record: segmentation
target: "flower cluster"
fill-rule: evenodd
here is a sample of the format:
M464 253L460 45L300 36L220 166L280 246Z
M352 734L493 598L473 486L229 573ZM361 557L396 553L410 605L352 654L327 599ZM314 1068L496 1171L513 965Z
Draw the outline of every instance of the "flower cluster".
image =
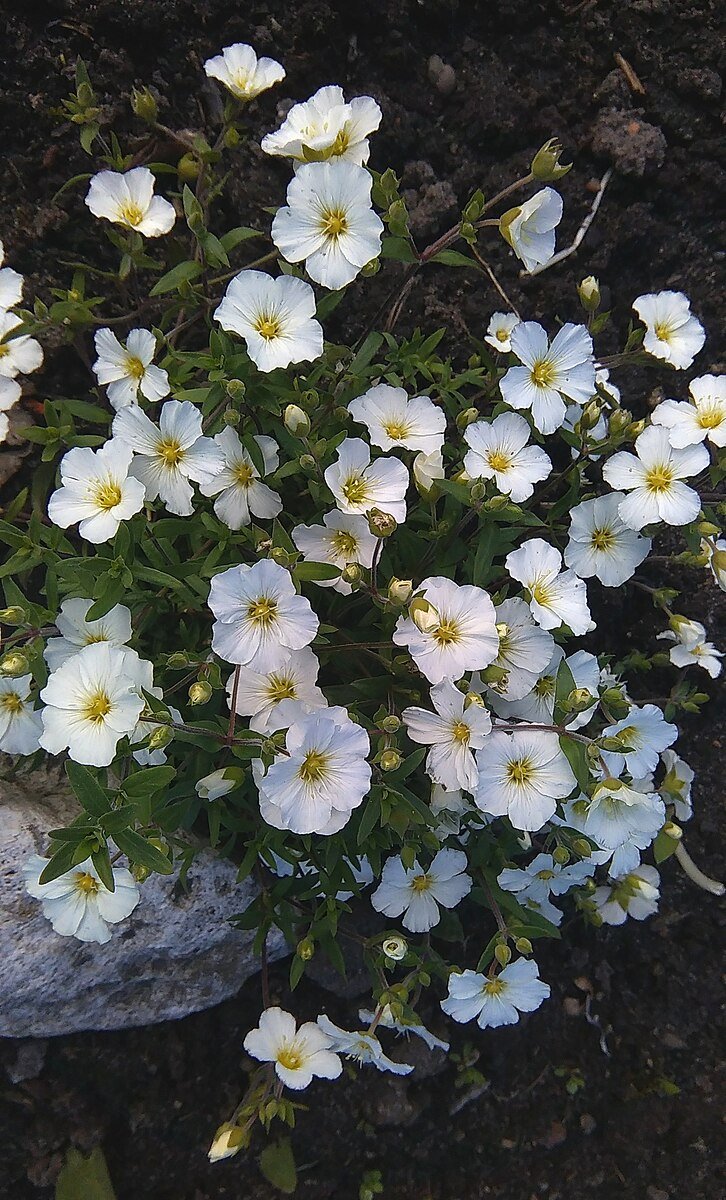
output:
M0 240L0 444L6 440L10 427L8 413L21 397L21 386L17 379L18 375L27 375L39 369L43 362L43 353L40 343L34 338L22 332L23 318L14 311L21 302L24 284L24 277L12 268L4 266L5 258L4 244Z

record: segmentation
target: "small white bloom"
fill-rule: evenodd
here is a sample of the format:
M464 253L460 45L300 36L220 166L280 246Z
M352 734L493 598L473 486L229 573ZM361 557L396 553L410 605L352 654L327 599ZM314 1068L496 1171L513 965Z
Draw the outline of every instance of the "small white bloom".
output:
M656 770L660 752L673 744L678 736L678 727L666 722L661 709L651 703L641 707L633 706L627 716L603 730L602 737L613 737L619 735L625 744L631 748L620 753L607 751L602 754L613 774L620 774L624 765L635 780L644 777Z
M0 242L0 278L0 311L6 311L16 306L21 302L24 283L24 277L12 268L2 266L4 259L4 253Z
M531 497L534 490L534 483L546 479L552 470L551 460L539 446L528 445L531 429L525 419L513 413L502 413L491 422L477 421L465 428L464 438L470 448L464 459L464 468L471 479L494 479L499 492L510 495L513 502L519 503Z
M436 406L428 397L420 396L409 398L405 390L385 384L378 384L350 402L348 408L354 420L367 427L372 445L389 451L397 446L429 455L440 451L443 444L446 419L444 411Z
M555 733L530 731L524 726L515 732L494 731L477 753L478 783L474 798L477 807L483 812L493 816L508 816L515 829L534 832L538 830L554 815L557 800L566 798L574 789L576 781Z
M159 497L169 511L180 516L189 516L193 512L191 480L201 483L210 482L225 468L224 455L218 445L211 439L202 435L202 414L190 401L169 400L162 407L158 426L136 405L121 409L114 418L113 427L114 440L119 441L135 455L129 472L145 485L146 501L150 502Z
M511 350L523 365L510 367L500 382L501 395L510 407L521 410L530 409L535 426L542 434L550 434L563 424L566 413L565 398L585 405L596 392L592 339L585 326L568 323L562 326L550 345L545 329L536 322L520 322L511 334Z
M646 352L667 362L675 368L684 369L689 367L705 342L705 332L701 324L691 313L689 300L682 292L664 291L658 293L639 296L633 303L632 307L646 326L643 346Z
M708 467L709 457L706 447L700 444L674 450L669 441L669 431L666 427L652 426L643 430L634 443L635 454L623 451L617 452L603 466L603 477L610 486L631 493L619 504L619 513L623 522L632 529L641 530L645 525L661 521L674 526L685 525L697 518L701 508L700 497L696 491L684 484L682 480L698 474Z
M669 655L671 662L676 666L684 668L690 665L698 665L708 673L711 678L718 678L722 668L721 659L724 655L710 642L706 640L706 629L700 622L682 619L673 620L676 628L659 633L656 638L675 643L670 650Z
M27 335L9 336L23 323L21 317L14 313L0 310L0 376L12 380L19 374L29 374L37 370L43 363L43 350L37 340Z
M325 480L335 499L338 508L345 513L364 514L373 507L389 514L401 525L406 519L406 504L405 497L409 482L408 470L402 462L392 457L379 458L372 462L369 446L360 438L346 438L337 448L337 461L325 470Z
M154 336L149 330L135 329L130 331L124 347L109 328L96 331L94 342L98 358L92 367L100 385L106 386L109 401L114 409L118 410L129 405L138 403L139 392L149 401L157 401L168 395L170 391L167 371L153 365L156 343Z
M262 1011L258 1027L250 1031L244 1039L244 1047L248 1054L261 1061L274 1063L277 1076L288 1088L300 1090L308 1086L314 1077L334 1079L341 1075L342 1065L340 1059L331 1049L331 1040L315 1022L307 1022L297 1028L295 1018L289 1013L275 1006Z
M261 481L261 476L248 451L243 445L234 429L228 427L214 437L214 443L222 453L224 465L219 473L205 478L200 484L200 491L203 495L215 497L214 509L218 516L229 528L236 530L250 524L253 516L263 519L274 519L282 510L282 500L278 494ZM265 475L275 472L279 465L279 446L273 439L264 435L255 435L254 440L258 445L263 461Z
M658 404L652 415L651 423L668 428L670 444L675 448L680 449L709 440L716 448L726 446L726 375L718 376L708 374L693 380L689 386L692 402L665 400Z
M154 238L169 232L177 219L173 205L161 197L154 195L155 178L147 167L137 167L123 173L104 170L92 178L85 202L94 216L122 225L147 237Z
M315 281L335 291L351 282L365 265L380 254L383 225L371 206L371 176L364 168L342 161L304 164L288 186L287 206L278 210L272 225L272 240L288 262L296 263L304 260L308 275Z
M223 49L221 54L208 59L204 64L204 69L207 76L218 80L237 98L243 101L251 101L260 94L285 78L286 72L280 63L268 57L258 58L252 47L243 43L236 43Z
M334 84L320 88L308 101L293 105L280 129L265 136L261 143L262 150L271 155L292 158L296 169L299 163L330 159L342 159L360 166L367 164L369 153L368 136L378 129L383 115L379 106L370 96L357 97L346 104L342 89Z
M402 916L402 925L413 933L425 932L437 925L440 919L439 906L448 909L453 908L471 891L472 879L466 872L467 858L462 851L445 848L438 851L428 868L424 871L416 860L410 869L405 868L399 855L388 859L384 866L380 884L371 897L372 908L388 917Z
M425 1026L405 1023L394 1018L389 1005L385 1005L380 1013L378 1022L380 1026L394 1030L398 1034L406 1036L414 1035L422 1039L429 1049L440 1049L447 1053L450 1047L449 1043L435 1036ZM361 1009L359 1013L359 1019L363 1022L370 1024L375 1015L372 1011Z
M531 690L519 699L513 701L494 691L490 694L492 705L499 716L507 718L515 717L530 723L551 724L553 719L558 672L564 657L563 648L553 644L552 657L531 685ZM598 702L600 674L597 658L589 652L578 651L565 658L576 688L589 691L592 696L592 705L566 721L566 728L574 730L588 723Z
M539 979L537 965L533 960L521 958L508 964L494 978L469 970L451 973L448 982L449 995L441 1003L442 1010L459 1023L465 1023L476 1018L481 1029L518 1023L520 1012L535 1011L550 994L550 986Z
M263 673L274 671L285 665L292 652L308 645L317 633L319 622L307 599L297 594L289 572L272 560L263 559L252 565L239 565L219 573L212 578L208 604L215 617L212 636L212 649L224 660Z
M516 550L509 553L505 560L505 567L511 578L521 583L529 591L531 612L537 622L545 629L554 629L566 624L574 634L581 635L593 628L587 601L586 584L571 570L562 571L562 556L558 550L540 538L531 538Z
M43 914L51 923L55 932L63 936L72 936L83 942L104 944L111 939L110 925L120 922L131 914L139 902L139 888L126 868L113 868L115 891L109 891L101 880L90 858L48 883L40 884L39 879L49 860L35 854L22 866L26 889L32 897L41 901Z
M55 623L61 636L49 639L42 654L51 672L56 670L71 657L87 645L105 642L117 647L124 647L132 637L131 612L125 605L115 605L101 618L87 622L86 615L94 602L89 598L66 599L60 606L60 611Z
M693 812L691 796L692 785L695 778L695 773L690 766L671 749L665 749L661 755L661 760L666 772L665 776L659 787L660 793L664 796L665 800L673 804L675 818L681 822L689 820Z
M87 447L75 447L65 454L60 465L61 487L52 493L48 502L48 516L52 523L64 529L77 522L80 536L95 544L105 543L114 537L121 522L129 519L143 508L145 497L144 483L129 474L132 461L132 450L118 439L113 438L95 451Z
M410 618L402 616L398 619L392 638L394 644L407 648L419 669L431 683L438 683L445 679L458 680L465 672L481 670L495 660L498 653L499 643L494 606L487 592L473 585L459 585L444 577L430 577L423 580L418 592L436 611L438 623L428 632L422 632Z
M358 564L368 569L372 566L377 540L371 532L366 518L334 510L324 515L322 525L297 525L292 532L292 539L305 560L337 566L342 570L349 564ZM344 595L351 595L352 585L339 577L331 579L313 581L320 587L330 587Z
M466 705L466 698L450 679L445 679L431 689L431 699L435 712L417 707L408 707L401 713L410 739L419 744L431 746L426 761L426 770L434 781L450 791L462 788L470 792L475 789L478 776L473 751L482 747L492 727L490 715L480 702Z
M484 341L493 348L503 353L509 353L511 349L511 334L513 330L520 322L520 318L512 313L495 312L492 316L488 325Z
M244 270L231 280L224 297L214 313L214 317L224 329L235 333L244 339L250 357L261 371L267 372L303 361L313 361L323 353L323 328L315 318L316 303L313 290L309 284L295 277L282 275L277 279L257 270Z
M583 797L564 804L565 824L582 832L604 850L612 852L631 844L635 852L634 859L636 866L639 858L636 850L646 848L656 836L665 821L665 807L659 795L645 791L641 783L630 785L621 780L607 779L595 787L591 801Z
M488 689L491 693L508 701L517 701L529 695L541 674L550 663L555 647L552 636L535 623L527 603L520 598L514 597L506 600L496 607L497 631L499 638L499 651L493 665L507 671L507 678L502 684Z
M112 762L120 738L133 734L145 702L136 690L136 684L127 662L127 652L105 642L86 646L51 674L39 697L46 705L42 711L43 729L40 745L54 755L67 749L72 760L88 765L107 766Z
M200 799L211 802L220 798L232 791L237 785L237 780L227 777L226 770L221 768L198 780L195 785L195 790Z
M537 266L548 262L555 252L555 229L562 217L563 205L561 195L547 186L521 205L505 213L500 227L502 234L524 266L530 272Z
M317 1017L317 1025L330 1040L331 1051L357 1061L359 1065L370 1064L380 1071L388 1071L397 1075L406 1075L413 1071L413 1066L390 1059L385 1053L377 1037L363 1030L350 1032L338 1027L325 1014Z
M21 386L14 380L0 374L0 413L5 429L6 435L9 422L5 413L17 403L22 393Z
M8 754L30 755L39 748L39 740L42 729L41 715L30 699L32 675L13 678L0 677L0 751Z
M236 704L236 714L250 718L250 728L256 732L268 733L276 723L276 714L279 705L285 701L300 701L310 709L326 707L327 702L320 688L316 685L319 669L319 661L308 646L292 652L283 665L266 673L251 670L246 667L240 667L237 679ZM229 704L231 705L235 677L234 673L229 679L226 686Z
M440 450L429 454L420 453L416 455L412 465L412 471L417 489L426 498L435 498L438 494L437 481L445 478L445 472L442 453Z
M559 927L563 913L550 903L550 895L562 896L592 876L595 870L595 862L591 859L562 866L555 861L552 855L543 853L536 856L526 868L504 868L496 879L501 888L516 895L519 902L523 907L537 912Z
M597 888L592 897L596 911L604 923L610 925L622 925L628 916L640 922L658 911L660 876L656 869L648 865L642 865L628 874L614 879L611 884Z
M606 587L618 587L631 577L650 552L652 541L624 524L620 516L620 505L626 498L624 493L616 492L580 503L570 510L569 540L564 553L564 561L582 580L596 576Z

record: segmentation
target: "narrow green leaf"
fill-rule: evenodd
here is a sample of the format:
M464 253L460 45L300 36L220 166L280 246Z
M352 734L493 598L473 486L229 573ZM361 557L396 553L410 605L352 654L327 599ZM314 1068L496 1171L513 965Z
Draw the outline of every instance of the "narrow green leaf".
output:
M176 776L176 769L169 765L161 765L148 768L128 777L124 782L123 788L128 798L139 798L167 787Z
M84 809L96 818L104 814L110 809L109 795L89 769L79 763L70 760L65 763L65 770L71 786Z
M163 875L171 875L175 869L169 857L133 830L127 829L119 832L115 835L115 841L121 851L133 862Z

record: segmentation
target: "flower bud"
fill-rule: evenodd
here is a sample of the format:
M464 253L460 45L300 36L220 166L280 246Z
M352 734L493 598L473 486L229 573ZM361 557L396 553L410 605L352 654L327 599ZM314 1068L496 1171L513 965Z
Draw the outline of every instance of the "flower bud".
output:
M380 722L380 727L385 733L392 734L397 733L401 726L401 721L399 717L394 714L389 714Z
M726 551L719 549L714 549L711 556L710 564L718 583L721 588L726 589Z
M222 415L222 419L225 425L234 427L239 425L241 420L241 414L235 409L230 407L230 408L225 409Z
M486 498L486 484L483 480L479 480L471 485L470 494L471 500L478 503Z
M382 771L387 772L395 771L401 766L403 759L399 751L392 748L383 751L380 756L379 763Z
M231 127L226 130L224 137L224 144L227 149L234 149L240 144L240 135L238 130L234 127Z
M306 937L298 942L296 949L296 954L301 960L306 962L311 960L315 953L315 941L310 937Z
M371 533L380 539L389 537L394 533L397 528L398 524L393 516L376 508L372 508L365 513Z
M287 568L291 565L291 554L283 548L278 546L271 549L269 557L280 566Z
M482 682L490 686L495 687L505 685L508 679L508 672L495 664L491 664L479 673Z
M703 520L696 525L696 530L702 537L715 537L720 536L720 528L709 521Z
M313 456L307 453L301 455L299 461L300 466L305 470L313 470L315 466L315 460Z
M642 419L631 422L627 427L626 432L627 437L634 440L646 429L646 420Z
M213 689L207 681L197 681L190 686L188 692L188 696L190 704L195 705L202 705L207 703L211 698Z
M562 148L557 138L551 138L539 149L531 163L530 170L535 179L542 182L552 182L559 179L569 172L573 164L560 164L560 157L562 153Z
M154 96L148 87L144 87L140 89L133 87L131 95L131 106L134 114L143 120L149 123L155 122L158 116L158 105Z
M495 495L485 502L485 508L489 511L500 511L512 503L510 497L507 495Z
M167 725L158 725L149 736L147 744L149 751L155 751L163 748L169 744L173 739L174 735L173 729Z
M581 432L586 432L594 427L599 421L601 414L601 410L597 401L591 400L585 407L579 422Z
M152 873L150 868L136 863L131 864L130 870L133 878L137 883L144 883Z
M394 577L389 582L387 593L388 598L392 603L400 605L406 604L410 599L413 592L413 584L412 580L401 580Z
M511 949L504 943L500 943L495 946L494 950L495 958L500 965L504 967L511 961Z
M26 622L27 618L26 612L21 606L13 605L0 610L0 624L5 624L13 626L17 626Z
M351 585L358 583L362 576L362 571L359 563L348 563L341 571L340 579Z
M311 424L309 416L298 405L290 404L285 408L284 415L284 424L286 429L295 437L302 439L306 438L310 432Z
M603 704L612 715L618 720L627 716L631 706L624 696L621 690L615 687L610 687L603 692L601 698Z
M675 841L680 841L683 836L683 830L678 824L672 821L667 821L662 828L662 833Z
M583 838L575 838L572 843L572 849L582 858L589 858L592 852L592 848L587 840Z
M233 400L241 400L244 396L246 392L246 386L242 380L233 379L226 382L225 389L228 396Z
M423 597L416 597L411 603L408 610L409 616L419 631L425 634L430 634L440 626L440 615L438 610Z
M623 433L630 423L632 419L632 414L626 409L619 409L612 413L609 420L610 431L615 434Z
M29 667L29 662L27 656L19 650L13 650L4 655L0 661L0 675L7 677L14 677L21 676L27 672Z
M385 956L392 961L401 961L406 955L408 951L408 943L404 937L398 935L394 935L385 939L382 944L381 948Z
M167 658L167 665L170 669L175 670L182 669L190 665L188 655L184 652L174 652Z
M456 418L456 424L459 430L463 431L479 418L479 412L475 407L470 407L459 413Z
M531 941L525 937L520 937L515 940L515 947L520 954L527 955L531 954L533 949Z
M231 1123L225 1123L217 1130L208 1153L209 1162L216 1162L236 1155L244 1146L246 1139L246 1134L243 1129Z
M363 278L371 277L377 274L381 267L380 260L378 257L371 260L361 269L360 274Z
M565 846L557 846L553 852L553 858L556 863L561 866L565 866L569 862L570 856L569 852Z
M585 688L577 688L570 692L565 701L564 707L566 712L575 714L580 713L591 707L594 703L594 699L591 693Z
M586 312L591 313L597 312L601 302L601 296L599 282L594 276L590 275L582 280L578 286L578 295L581 303Z

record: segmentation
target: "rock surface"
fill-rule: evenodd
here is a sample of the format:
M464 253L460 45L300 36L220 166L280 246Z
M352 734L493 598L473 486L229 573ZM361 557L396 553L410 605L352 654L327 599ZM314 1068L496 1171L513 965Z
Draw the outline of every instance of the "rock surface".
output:
M37 772L20 782L0 782L0 1036L38 1038L81 1031L124 1029L182 1017L231 997L260 966L252 951L252 932L234 930L227 921L253 900L256 886L251 879L237 885L235 866L203 850L189 869L186 891L178 887L173 877L152 876L143 884L141 901L130 918L117 926L107 945L87 944L55 934L37 902L25 893L20 867L29 855L46 851L46 830L61 826L76 814L76 804L57 772ZM273 930L267 945L271 961L287 953L282 935Z

